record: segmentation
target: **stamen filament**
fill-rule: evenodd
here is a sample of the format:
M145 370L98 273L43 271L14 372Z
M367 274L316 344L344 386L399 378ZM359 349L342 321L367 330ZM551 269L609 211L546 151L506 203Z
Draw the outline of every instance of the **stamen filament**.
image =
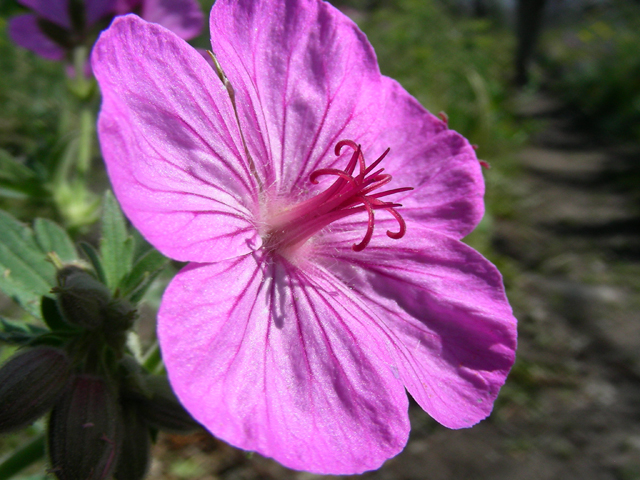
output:
M295 248L305 242L316 233L336 221L351 215L366 212L368 216L366 233L360 242L352 245L353 251L362 251L370 242L373 237L375 218L374 210L384 210L390 213L399 224L398 232L386 231L389 238L401 239L406 232L406 223L396 209L402 204L380 200L380 198L393 194L409 191L413 187L403 187L376 193L372 193L390 182L393 176L383 173L384 167L373 172L389 152L389 148L367 168L360 146L351 140L342 140L336 144L335 152L338 157L345 146L355 150L345 169L325 168L316 170L310 176L310 182L317 185L319 176L330 175L337 177L331 186L321 193L279 213L270 219L265 240L271 248L283 251ZM359 168L359 175L353 176L357 164Z

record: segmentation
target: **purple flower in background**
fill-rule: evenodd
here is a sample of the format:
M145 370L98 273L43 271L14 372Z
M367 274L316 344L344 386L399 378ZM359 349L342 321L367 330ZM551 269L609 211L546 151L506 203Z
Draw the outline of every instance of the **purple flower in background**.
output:
M19 45L30 50L47 59L60 61L65 59L70 60L71 51L76 47L84 45L90 47L101 29L106 27L114 16L133 12L138 13L148 21L160 24L172 30L181 37L187 40L197 36L201 31L204 21L204 17L197 0L17 0L21 4L34 12L11 18L9 25L9 33L12 40Z
M123 15L129 13L136 13L146 21L159 24L172 31L180 37L186 40L190 40L200 34L204 23L204 16L199 4L198 0L116 0L116 6L115 11L117 15Z
M227 78L222 81L202 56L171 32L133 16L118 18L97 42L91 63L104 96L98 127L102 150L115 192L130 220L154 246L172 259L191 262L169 284L160 307L158 331L164 360L173 388L189 412L215 435L236 446L272 457L288 467L320 473L356 473L376 468L403 449L409 434L407 390L434 419L450 428L470 427L487 416L514 360L517 326L504 293L501 276L493 265L459 240L475 227L483 215L483 180L476 154L466 140L428 112L395 81L380 74L372 47L354 23L329 4L316 0L217 0L211 13L212 48Z

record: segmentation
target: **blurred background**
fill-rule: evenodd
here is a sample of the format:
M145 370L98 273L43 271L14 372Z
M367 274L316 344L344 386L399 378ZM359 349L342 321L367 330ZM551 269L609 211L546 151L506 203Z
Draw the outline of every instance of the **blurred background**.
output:
M499 266L519 323L519 347L516 363L489 419L469 430L453 431L440 426L416 405L411 406L412 433L407 449L380 469L362 476L371 479L527 479L640 480L640 1L624 0L338 0L332 2L359 24L374 46L383 73L396 79L432 112L446 112L450 126L478 145L477 155L492 167L485 170L487 212L480 226L465 240ZM7 36L7 19L24 11L15 1L0 2L0 206L26 223L40 215L64 222L77 238L92 238L91 221L74 223L73 203L65 217L48 202L39 182L61 148L61 135L77 122L63 67L15 46ZM148 479L252 480L257 479L313 479L322 477L288 470L270 460L240 452L202 433L187 436L159 435ZM23 433L0 436L0 458L44 429L38 422ZM89 179L89 190L99 196L108 184L94 145L95 166ZM152 320L162 286L150 292L141 334L153 330ZM17 479L44 479L45 463L38 463ZM19 160L30 172L9 169L8 157ZM207 31L190 43L208 49ZM28 188L15 189L17 174ZM214 2L202 0L206 13ZM5 298L2 311L12 308ZM0 349L0 361L9 354Z

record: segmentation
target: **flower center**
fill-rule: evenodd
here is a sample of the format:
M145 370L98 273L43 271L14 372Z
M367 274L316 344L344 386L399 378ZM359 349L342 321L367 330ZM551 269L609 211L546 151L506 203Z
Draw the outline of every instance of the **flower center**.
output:
M384 169L374 170L389 152L389 148L367 168L360 146L350 140L342 140L335 146L335 153L338 157L345 146L352 148L354 152L345 170L330 168L318 169L310 175L311 183L318 184L317 178L324 175L332 175L337 177L333 184L323 192L307 200L292 206L278 213L269 219L265 247L269 249L288 250L301 245L313 235L331 223L348 216L364 212L368 214L367 229L362 241L351 246L354 251L361 251L368 245L373 235L375 218L374 210L385 210L395 218L399 225L398 232L386 231L389 238L401 239L406 231L406 223L396 209L401 204L380 200L388 195L413 190L411 186L382 191L378 191L392 180L392 175L382 173ZM354 176L355 167L359 166L359 173Z

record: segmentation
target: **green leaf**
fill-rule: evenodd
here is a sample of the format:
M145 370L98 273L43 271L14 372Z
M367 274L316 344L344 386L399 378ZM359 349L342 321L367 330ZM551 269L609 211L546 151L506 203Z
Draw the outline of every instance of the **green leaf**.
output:
M8 198L21 199L26 199L32 197L41 197L46 194L42 186L42 182L38 177L35 171L23 164L4 149L0 149L0 196Z
M31 196L20 188L19 184L6 185L3 181L0 180L0 197L17 200L25 200Z
M128 233L126 221L113 194L108 191L105 195L103 202L102 229L102 238L100 244L100 250L107 286L114 292L122 279L127 275L131 268L133 257L133 239Z
M28 467L45 456L45 443L44 433L34 439L30 443L24 444L3 458L0 464L0 479L9 479Z
M0 344L4 343L4 344L8 345L21 346L29 344L34 338L34 336L25 333L19 332L0 332Z
M149 244L139 232L139 231L132 227L131 232L134 242L133 255L133 259L134 263L136 262L144 255L155 248Z
M46 333L49 331L38 326L14 322L8 320L0 317L0 342L13 345L25 345L31 343L34 339L42 334Z
M40 326L26 323L11 321L4 318L0 317L0 324L2 327L3 331L10 333L20 332L37 335L48 332L48 330Z
M168 263L168 259L164 257L161 253L154 249L152 249L138 259L127 276L120 282L119 288L121 296L126 297L133 293L137 293L141 297L144 293L150 284ZM144 290L141 294L138 292L142 287Z
M136 289L131 292L128 299L131 303L135 304L141 301L143 297L155 279L162 273L162 268L145 277L144 281L137 286Z
M7 180L13 182L22 182L30 180L35 180L36 178L35 172L13 157L10 153L3 149L0 149L0 179Z
M30 228L20 222L4 211L0 211L0 289L35 317L40 317L40 296L49 295L51 289L55 284L55 267L46 260L46 255L39 246Z
M106 278L105 273L102 262L98 253L95 248L91 245L85 242L80 242L79 246L82 251L86 256L92 265L95 272L98 280L106 285Z
M55 252L62 261L66 263L77 260L78 256L72 240L64 229L54 222L47 219L37 218L34 223L34 229L36 236L36 240L44 252Z
M10 321L4 318L0 317L0 323L3 332L8 333L22 333L27 334L29 333L29 329L27 325L23 323L19 323Z

